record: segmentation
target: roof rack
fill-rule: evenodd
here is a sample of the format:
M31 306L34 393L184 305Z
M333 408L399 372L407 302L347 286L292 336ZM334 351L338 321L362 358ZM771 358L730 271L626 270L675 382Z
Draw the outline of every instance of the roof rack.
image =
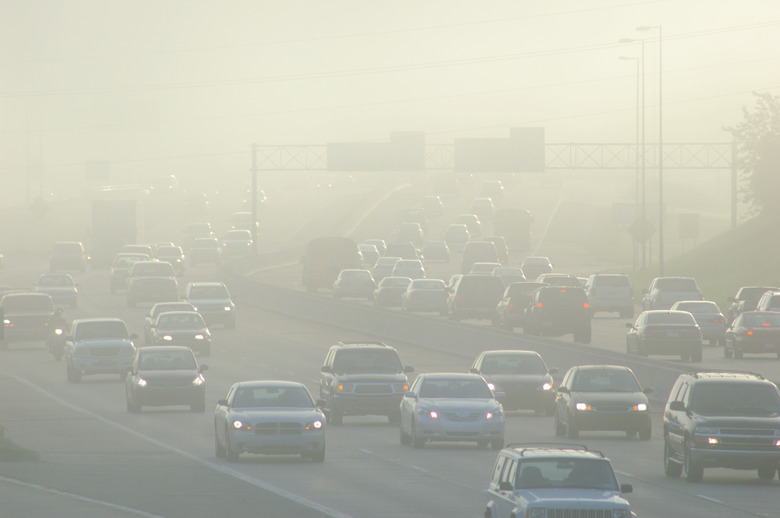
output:
M687 373L691 375L695 378L699 379L701 374L724 374L745 375L749 375L754 376L760 379L767 379L762 375L754 372L748 371L737 370L727 369L700 369L695 371L691 371Z

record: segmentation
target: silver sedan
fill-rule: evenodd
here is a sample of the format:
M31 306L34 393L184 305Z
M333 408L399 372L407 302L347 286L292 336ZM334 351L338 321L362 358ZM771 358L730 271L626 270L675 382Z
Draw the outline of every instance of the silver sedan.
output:
M315 462L323 462L325 455L325 416L320 408L322 401L315 402L304 385L298 382L265 380L238 382L230 388L226 398L218 401L214 415L216 456L236 463L241 453L268 454L298 454Z

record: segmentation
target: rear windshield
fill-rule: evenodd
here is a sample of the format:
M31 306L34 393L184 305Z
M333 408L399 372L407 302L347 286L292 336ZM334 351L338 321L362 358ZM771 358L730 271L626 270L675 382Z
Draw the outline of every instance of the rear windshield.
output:
M675 310L685 311L693 313L720 313L720 310L716 303L707 301L694 301L690 302L675 303Z
M546 285L542 283L525 283L519 282L510 284L508 294L510 297L530 294L537 289Z
M380 286L385 288L389 287L393 287L395 288L400 287L405 288L411 283L411 279L404 277L386 277L380 282Z
M575 304L580 305L587 301L587 297L583 289L560 287L562 288L544 289L539 292L539 301L540 301L546 304Z
M695 387L690 405L692 411L706 415L744 415L777 416L780 412L780 395L775 387L769 384L747 383L700 383Z
M6 296L1 303L6 312L13 311L53 311L53 304L51 298L47 295L42 295L31 294L27 295Z
M491 355L484 358L481 367L481 373L494 375L498 374L541 375L547 373L547 369L543 361L539 356L529 354L527 355Z
M174 272L170 263L164 262L154 262L156 263L135 264L132 271L134 276L173 276Z
M494 297L498 299L502 298L505 288L503 283L499 277L491 276L464 276L459 282L457 290L459 296L466 296L481 295Z
M83 250L80 243L56 243L53 249L53 253L62 254L66 254L81 255Z
M438 279L422 279L413 281L412 288L417 289L426 289L443 290L445 289L445 285L443 281Z
M682 292L698 292L698 287L694 279L688 278L664 278L656 280L655 287L659 290L663 291Z
M679 311L681 312L671 312L649 313L646 318L646 324L689 324L694 325L695 321L690 313Z
M74 340L79 340L105 338L128 338L128 331L123 321L97 321L95 322L83 322L77 325L74 335Z
M593 278L592 285L596 287L630 287L630 282L628 276L616 275L601 275Z
M780 326L780 315L763 313L755 313L753 314L743 314L742 319L742 325L749 327L761 327Z

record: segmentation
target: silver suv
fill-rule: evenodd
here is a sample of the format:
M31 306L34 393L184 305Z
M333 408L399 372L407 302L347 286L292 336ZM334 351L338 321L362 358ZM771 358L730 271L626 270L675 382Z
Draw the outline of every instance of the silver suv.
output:
M506 447L498 455L487 492L487 502L484 516L492 518L524 517L529 518L545 518L553 516L631 518L630 503L621 496L634 490L630 484L619 484L609 460L601 452L590 450L581 445L534 445L514 444Z
M621 318L634 318L634 300L632 282L626 274L594 274L589 277L585 287L588 298L591 315L600 312L619 312Z

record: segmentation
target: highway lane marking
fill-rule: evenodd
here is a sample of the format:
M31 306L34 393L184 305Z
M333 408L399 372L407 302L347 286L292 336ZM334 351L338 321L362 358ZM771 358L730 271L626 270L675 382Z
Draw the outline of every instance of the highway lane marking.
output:
M628 473L620 471L615 470L615 473L619 475L631 478L637 478L632 475Z
M706 495L697 494L696 496L707 501L709 501L720 505L724 505L724 502L714 498L706 496Z
M91 498L76 494L55 489L32 483L24 482L16 479L0 476L1 481L14 485L46 492L48 493L73 499L88 503L110 508L111 509L133 514L148 518L164 518L163 516L150 513L140 510L101 500Z
M4 372L0 371L0 375L9 377L29 387L52 400L72 410L141 439L176 454L227 475L269 492L303 506L322 513L333 518L354 518L349 515L328 507L306 498L240 472L236 470L199 457L134 430L95 413L75 405L47 391L41 387L26 379ZM152 518L162 518L155 515L145 514Z

